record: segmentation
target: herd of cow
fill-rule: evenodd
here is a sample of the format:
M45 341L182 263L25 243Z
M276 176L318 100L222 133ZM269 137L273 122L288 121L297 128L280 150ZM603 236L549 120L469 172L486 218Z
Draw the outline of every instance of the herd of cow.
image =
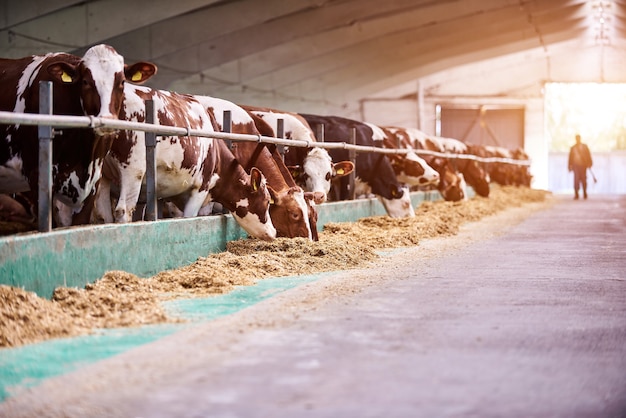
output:
M531 185L527 166L496 163L480 163L474 160L418 154L420 150L526 160L527 156L520 150L514 152L504 148L467 145L458 140L429 136L416 129L380 126L339 117L304 114L240 105L218 98L157 90L140 85L157 72L156 66L148 61L125 65L123 58L109 45L96 45L81 57L65 53L54 53L17 59L0 59L0 111L25 113L39 113L39 81L52 81L54 94L53 114L91 116L140 122L146 121L145 100L153 100L158 124L210 131L223 131L224 111L231 111L231 133L276 136L277 119L283 120L285 138L314 142L320 125L324 126L324 140L346 142L353 131L358 145L409 149L407 154L359 152L353 164L346 149L289 147L283 155L272 145L253 142L235 142L230 146L222 139L187 136L159 136L156 148L157 174L157 195L167 215L189 217L211 213L215 202L221 204L251 236L266 240L278 237L304 237L317 240L315 205L330 200L343 200L349 197L347 174L355 172L355 195L377 195L391 217L415 216L408 193L410 189L436 188L445 200L463 200L466 183L480 196L488 196L490 180L502 184ZM110 222L128 222L137 218L136 209L145 190L146 153L144 132L95 128L73 128L56 131L53 141L53 202L55 226ZM38 183L38 131L36 126L0 124L0 220L29 219L36 216Z

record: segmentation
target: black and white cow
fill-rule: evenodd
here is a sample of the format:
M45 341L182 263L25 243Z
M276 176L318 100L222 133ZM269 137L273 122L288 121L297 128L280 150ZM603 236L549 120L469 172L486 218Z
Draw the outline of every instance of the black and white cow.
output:
M156 73L156 65L147 62L125 65L123 57L108 45L96 45L86 51L82 57L64 53L52 53L40 56L31 56L18 59L0 59L0 110L23 113L39 113L39 81L49 81L53 82L53 113L60 115L90 115L102 118L117 119L123 101L125 81L142 83ZM93 199L95 186L100 177L103 160L112 145L115 135L111 130L86 128L57 131L54 138L52 159L53 169L53 198L74 212L81 210L86 200ZM37 126L15 125L0 125L0 193L21 193L28 203L30 212L36 211L38 197L38 130ZM68 224L72 220L56 218L56 224Z
M453 163L447 158L440 156L426 154L422 156L428 163L432 167L439 173L440 179L436 187L446 201L458 201L467 199L466 187L466 183L462 173L458 172ZM426 150L444 154L447 152L443 144L438 137L431 136L422 131L415 128L391 127L388 129L403 140L412 144L417 153L420 150Z
M408 185L421 187L438 184L440 179L439 173L427 163L424 159L417 155L413 146L407 138L401 135L396 135L396 130L371 124L367 124L372 128L374 132L384 135L383 143L385 148L406 150L406 153L398 154L389 154L388 157L399 181Z
M415 216L408 189L399 182L389 160L385 154L370 152L357 152L355 172L356 177L355 186L355 192L356 196L374 194L381 200L390 217L411 217ZM375 131L365 123L350 119L336 116L325 116L306 114L301 114L314 131L320 125L324 125L325 142L348 142L353 128L356 129L356 144L358 145L382 148L384 136L381 132ZM331 149L329 153L334 161L349 160L348 149ZM344 200L348 198L347 177L339 178L338 184L339 200Z

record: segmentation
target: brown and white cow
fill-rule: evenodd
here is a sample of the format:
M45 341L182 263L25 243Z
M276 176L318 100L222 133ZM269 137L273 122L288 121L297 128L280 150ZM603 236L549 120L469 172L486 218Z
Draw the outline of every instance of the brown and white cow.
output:
M351 173L354 169L354 164L350 161L342 161L334 163L327 150L319 147L288 147L284 157L285 163L289 168L291 175L304 190L314 193L315 203L320 204L326 202L333 180ZM296 113L267 108L248 106L242 106L249 112L259 117L269 125L273 130L272 136L276 136L276 129L279 119L283 120L284 138L289 139L308 141L313 143L318 141L309 125L303 117Z
M463 174L465 180L469 186L473 188L476 193L480 196L485 197L489 196L490 189L489 185L490 181L489 174L482 168L480 163L474 159L464 158L455 158L452 162L457 171ZM453 138L437 137L445 152L457 154L470 155L471 153L467 145L461 141Z
M14 198L6 194L0 194L0 221L9 222L14 222L27 225L34 229L37 226L35 217L27 212L23 204L19 202Z
M529 167L525 165L502 162L490 162L485 165L492 180L497 183L503 185L513 185L530 187L532 176L529 171ZM482 146L472 145L474 152L482 154L489 158L500 158L514 160L528 160L529 158L523 149L520 148L513 150L500 146Z
M201 207L211 200L219 201L230 212L242 228L253 237L270 240L277 236L269 214L270 196L265 178L258 169L252 168L249 175L234 157L223 140L192 136L158 136L156 145L157 183L156 197L173 201L182 208L185 217L196 216ZM140 131L121 131L106 159L104 174L98 190L98 215L106 222L112 221L112 213L110 203L111 181L119 182L119 199L113 212L116 222L130 222L139 197L146 168L145 134ZM145 122L145 100L153 99L159 125L186 127L206 131L214 131L216 126L204 106L191 96L144 87L127 85L125 89L125 98L120 117L130 121Z
M0 59L0 110L24 113L39 113L39 81L49 81L53 82L53 113L61 115L90 115L102 118L117 119L123 100L125 80L140 83L151 77L156 71L155 64L140 62L130 66L124 64L123 57L108 45L96 45L88 50L80 57L65 53L52 53L40 56L31 56L18 59ZM95 185L100 177L103 160L111 146L115 133L104 129L68 129L55 132L52 158L53 198L74 211L79 211L87 199L93 199ZM34 211L38 200L38 130L37 126L13 125L0 125L0 193L21 193ZM57 224L66 222L56 219Z
M267 179L268 188L272 197L272 202L270 206L270 215L277 232L277 236L290 238L301 237L317 241L318 237L316 226L317 215L315 207L311 205L312 194L304 192L300 187L296 185L284 163L276 151L274 147L259 143L237 141L232 144L232 152L245 169L249 170L253 166L258 167ZM193 97L200 102L216 121L218 129L223 130L223 115L225 110L229 110L231 114L231 132L235 133L270 136L270 127L261 120L256 120L242 107L232 102L216 97L197 95ZM264 124L259 131L260 124Z
M389 216L397 218L415 216L408 188L403 186L398 180L389 160L385 154L372 152L358 152L356 158L355 177L355 191L357 196L373 194L380 199ZM359 145L383 148L384 135L381 130L374 131L371 126L361 122L346 118L335 116L326 116L306 114L301 114L315 131L319 125L324 125L325 142L348 142L353 128L356 130L356 144ZM344 176L332 186L338 189L338 200L345 200L349 198L347 181ZM348 149L331 149L329 152L333 160L340 161L349 159Z
M466 197L465 189L466 187L462 174L458 173L448 159L440 156L422 154L422 158L439 173L440 179L436 187L442 196L446 201L460 201ZM388 129L393 131L395 135L412 144L416 151L421 149L441 153L446 153L443 145L435 138L415 128L401 128L396 127Z
M439 173L433 168L422 158L417 155L414 150L413 145L406 135L396 135L397 129L382 127L371 125L372 129L382 129L385 137L383 143L385 148L392 149L404 149L410 151L404 154L387 154L390 160L393 168L399 181L411 186L421 187L439 184Z

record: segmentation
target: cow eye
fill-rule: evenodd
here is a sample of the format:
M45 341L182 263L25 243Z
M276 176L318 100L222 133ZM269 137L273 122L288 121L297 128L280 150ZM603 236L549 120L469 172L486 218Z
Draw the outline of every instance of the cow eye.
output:
M325 177L326 181L330 181L332 177L331 173L329 172L328 172Z

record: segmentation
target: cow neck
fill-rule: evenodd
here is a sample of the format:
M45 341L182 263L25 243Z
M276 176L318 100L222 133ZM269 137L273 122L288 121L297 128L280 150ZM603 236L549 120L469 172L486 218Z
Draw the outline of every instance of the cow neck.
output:
M215 200L222 204L228 210L232 212L236 209L236 202L242 196L238 196L240 180L246 177L244 170L229 150L224 142L219 139L213 142L217 148L216 156L218 160L216 169L219 175L219 179L212 190L210 191Z
M237 159L242 166L246 167L245 171L249 173L252 167L257 167L265 176L268 184L277 192L288 190L290 187L280 169L277 165L269 150L264 146L260 148L251 143L237 143L233 150ZM253 156L258 149L258 154L253 160ZM252 149L253 145L256 148Z
M375 153L375 154L374 158L376 159L372 171L372 173L377 173L381 163L382 162L385 155L381 153Z
M298 187L296 182L288 168L284 162L283 158L278 151L275 145L272 143L272 149L267 148L271 153L272 157L274 160L285 181L289 187Z
M266 145L265 143L259 142L256 146L245 167L245 172L250 172L252 168L256 163L259 157Z

